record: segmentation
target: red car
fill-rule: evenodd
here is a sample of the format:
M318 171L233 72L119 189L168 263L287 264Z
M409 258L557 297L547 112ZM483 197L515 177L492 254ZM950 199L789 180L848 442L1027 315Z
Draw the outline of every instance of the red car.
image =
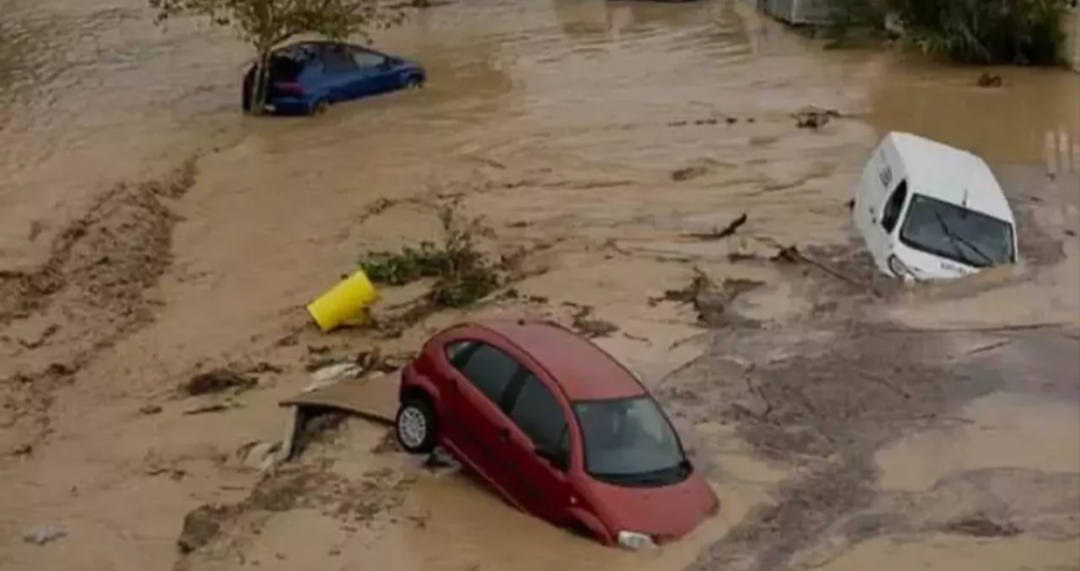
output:
M442 445L519 510L608 544L633 549L652 546L684 536L719 509L719 501L699 471L690 462L672 425L645 387L628 370L596 345L555 323L531 320L490 320L456 325L429 339L418 358L403 370L395 434L403 447L411 453L427 453Z

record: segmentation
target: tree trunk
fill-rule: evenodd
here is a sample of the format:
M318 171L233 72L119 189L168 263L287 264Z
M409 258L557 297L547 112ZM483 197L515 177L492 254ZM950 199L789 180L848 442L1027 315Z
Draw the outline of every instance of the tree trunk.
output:
M259 49L255 65L255 72L253 78L249 112L254 115L263 115L268 93L270 53L268 49Z

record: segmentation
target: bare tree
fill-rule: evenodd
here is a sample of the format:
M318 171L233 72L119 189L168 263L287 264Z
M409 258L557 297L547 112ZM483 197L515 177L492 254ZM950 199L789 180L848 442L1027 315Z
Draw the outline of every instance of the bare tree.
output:
M383 6L379 0L148 0L151 7L158 11L156 22L162 24L175 17L187 15L205 17L214 25L233 28L242 39L253 47L257 55L254 87L251 91L251 111L260 114L265 102L269 63L272 49L295 35L309 33L319 34L331 39L343 39L358 35L368 40L368 31L399 24L405 16L400 8Z

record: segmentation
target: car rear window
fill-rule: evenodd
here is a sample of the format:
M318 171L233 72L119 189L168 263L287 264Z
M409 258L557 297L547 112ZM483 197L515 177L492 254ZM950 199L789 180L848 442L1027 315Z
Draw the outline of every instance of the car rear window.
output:
M295 82L304 68L304 61L297 59L293 56L279 55L271 56L269 67L269 77L272 82Z
M484 394L494 403L499 403L511 381L520 369L519 363L504 352L485 343L477 342L475 349L468 356L466 362L455 365L467 380Z

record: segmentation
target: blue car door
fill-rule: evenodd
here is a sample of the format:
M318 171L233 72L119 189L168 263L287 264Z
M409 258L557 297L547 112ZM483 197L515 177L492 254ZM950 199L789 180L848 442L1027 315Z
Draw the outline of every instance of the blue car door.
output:
M319 58L322 65L322 74L321 83L327 93L327 98L333 103L356 98L361 96L362 73L348 53L345 46L338 44L326 44L319 54Z
M352 52L352 58L363 76L363 85L364 95L373 95L393 90L399 87L397 76L389 59L382 54L360 48L354 48Z

